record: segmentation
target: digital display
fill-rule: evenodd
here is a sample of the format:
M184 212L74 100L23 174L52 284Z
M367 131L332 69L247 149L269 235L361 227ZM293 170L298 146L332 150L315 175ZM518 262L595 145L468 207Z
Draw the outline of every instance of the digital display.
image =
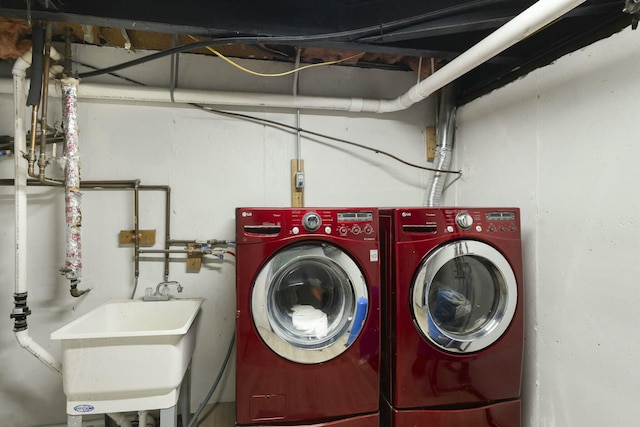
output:
M516 216L517 215L513 212L490 212L486 213L486 219L489 221L511 221L515 220Z
M337 217L338 221L345 222L360 222L373 221L373 212L345 212L343 213L338 213Z

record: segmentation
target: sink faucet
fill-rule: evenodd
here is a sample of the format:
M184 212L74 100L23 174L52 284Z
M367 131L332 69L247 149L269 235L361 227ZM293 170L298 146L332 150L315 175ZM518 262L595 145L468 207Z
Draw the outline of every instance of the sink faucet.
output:
M178 293L181 293L183 288L178 281L162 281L156 286L155 293L152 294L152 288L146 288L145 294L143 298L144 301L165 301L170 299L169 289L169 285L176 285Z

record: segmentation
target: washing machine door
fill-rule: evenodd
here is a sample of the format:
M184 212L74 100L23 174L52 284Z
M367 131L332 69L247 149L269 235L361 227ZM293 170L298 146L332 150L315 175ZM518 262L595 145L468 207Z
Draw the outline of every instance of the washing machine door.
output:
M368 313L368 297L367 286L363 273L353 259L339 247L323 242L315 242L285 248L276 253L261 269L254 283L251 304L254 323L262 339L274 352L291 361L308 364L323 362L335 358L348 349L360 334Z
M482 242L470 240L461 240L449 243L438 248L425 258L416 273L412 288L412 306L414 318L420 330L431 343L444 350L455 353L469 353L484 349L496 342L505 332L514 316L518 298L516 278L510 265L503 255L493 247Z

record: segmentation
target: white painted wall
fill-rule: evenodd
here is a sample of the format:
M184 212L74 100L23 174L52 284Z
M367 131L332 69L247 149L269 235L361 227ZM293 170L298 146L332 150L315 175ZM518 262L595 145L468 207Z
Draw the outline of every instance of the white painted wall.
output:
M455 158L465 177L454 185L448 201L463 205L503 206L513 205L522 207L527 307L523 426L583 427L634 426L638 424L637 398L640 392L640 372L637 361L640 345L637 336L640 265L640 199L638 191L640 147L638 133L638 109L640 94L637 71L640 67L640 33L627 30L558 60L554 63L461 108L459 112Z
M290 160L296 157L296 136L276 129L207 113L189 107L123 104L80 101L78 108L83 180L141 179L142 184L172 186L172 239L234 239L234 208L241 206L290 206ZM80 300L69 297L68 283L57 271L64 261L64 209L62 193L57 189L30 189L28 227L30 334L45 348L60 358L60 343L49 341L49 333L110 299L127 298L132 291L133 273L132 249L118 246L118 231L133 229L133 196L131 192L83 192L83 286L94 289ZM4 427L43 425L66 421L61 379L21 348L14 339L9 314L13 306L14 274L14 220L12 187L0 187L0 299L0 387L0 425ZM303 139L302 148L307 180L306 206L421 205L429 172L409 168L381 155L326 141ZM170 278L184 284L183 297L205 296L193 365L192 409L203 399L221 364L235 323L235 274L233 260L207 262L199 274L186 274L184 262L175 255ZM406 112L382 116L346 115L303 111L301 121L303 127L388 151L407 160L425 165L425 127L434 123L434 103L428 100ZM395 98L416 82L414 73L334 67L305 71L300 77L299 94ZM212 57L182 55L179 87L291 93L292 78L262 79L247 76ZM162 192L142 192L141 197L140 228L157 230L159 242L155 247L161 248L164 231L164 202ZM98 66L107 66L134 58L122 49L75 47L74 58ZM120 72L153 85L169 86L169 59ZM138 297L162 280L162 262L142 262ZM0 134L13 134L13 97L0 95ZM234 401L234 364L230 365L221 387L211 401ZM244 111L257 116L295 124L294 111ZM263 71L284 71L292 65L243 60L243 65ZM0 159L0 178L13 178L13 159ZM49 121L59 120L60 103L53 99ZM93 80L123 84L108 76Z

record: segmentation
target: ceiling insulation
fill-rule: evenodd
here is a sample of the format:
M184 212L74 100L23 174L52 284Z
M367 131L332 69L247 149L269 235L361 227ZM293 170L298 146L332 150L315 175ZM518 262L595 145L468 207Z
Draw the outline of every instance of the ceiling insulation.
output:
M244 44L235 43L217 45L216 49L225 56L294 62L298 48L303 63L325 62L361 55L342 64L356 66L420 70L422 79L469 48L534 3L533 0L331 0L313 3L285 0L266 2L243 0L183 0L179 5L173 1L157 0L152 7L139 2L82 0L3 0L0 6L2 58L11 58L28 48L30 33L28 21L54 22L53 40L63 41L68 31L73 43L126 47L131 49L162 50L200 40L211 39L236 41L248 36L255 42ZM587 0L583 4L540 32L508 49L460 78L458 105L471 100L565 54L608 36L636 22L638 11L627 4L632 0ZM208 50L200 48L193 53L212 54Z

